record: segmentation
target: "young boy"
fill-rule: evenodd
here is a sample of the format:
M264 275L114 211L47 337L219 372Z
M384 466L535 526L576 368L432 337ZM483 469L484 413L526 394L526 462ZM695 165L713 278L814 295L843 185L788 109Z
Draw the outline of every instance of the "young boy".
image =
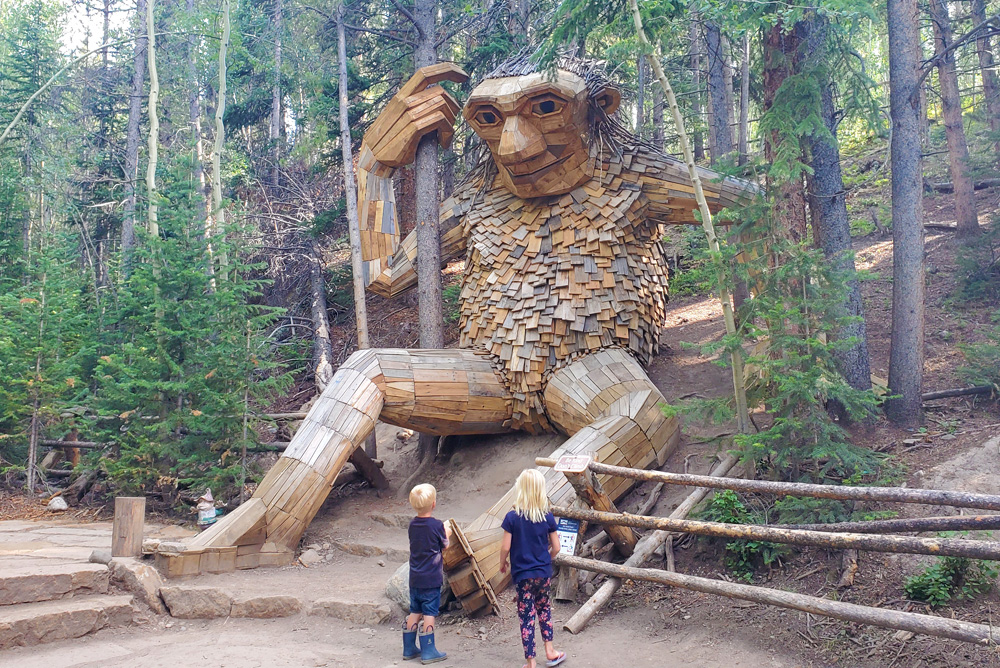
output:
M423 665L445 660L448 656L435 648L434 621L439 612L440 590L443 584L442 552L448 545L450 532L441 521L431 516L436 504L436 490L431 484L419 484L410 491L409 500L417 515L409 524L410 564L409 586L410 596L410 613L404 622L403 633L403 659L407 660L419 658ZM419 635L419 649L417 643L418 636L417 629L422 617L424 624L423 630Z

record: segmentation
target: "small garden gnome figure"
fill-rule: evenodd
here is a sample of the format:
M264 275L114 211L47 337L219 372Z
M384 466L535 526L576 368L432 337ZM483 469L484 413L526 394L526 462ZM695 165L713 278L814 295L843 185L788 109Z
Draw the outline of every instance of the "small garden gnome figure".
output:
M197 524L200 529L204 530L215 523L217 519L217 511L212 493L210 489L206 489L206 491L200 498L196 507L198 514Z

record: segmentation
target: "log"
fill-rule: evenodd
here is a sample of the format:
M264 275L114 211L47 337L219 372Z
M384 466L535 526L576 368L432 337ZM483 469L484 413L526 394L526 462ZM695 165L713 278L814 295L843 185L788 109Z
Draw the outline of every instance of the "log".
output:
M786 608L882 628L902 630L982 645L997 644L1000 640L1000 632L994 632L991 626L947 618L864 606L762 587L727 582L670 572L658 569L638 568L558 554L554 563L594 571L618 579L625 578L662 584L700 592Z
M657 484L637 510L635 514L640 515L647 515L659 499L665 486L663 482ZM580 553L585 554L589 553L596 554L596 551L610 540L605 530L602 530L584 543Z
M46 439L39 439L39 444L44 446L73 448L90 449L94 449L103 448L112 445L112 443L102 442L80 441L66 441Z
M113 557L141 557L145 507L145 497L116 497L113 526L111 552Z
M582 630L594 615L606 604L621 585L622 580L614 576L605 581L589 600L564 624L564 629L575 634ZM653 553L669 534L664 531L656 531L642 538L636 545L633 555L625 562L626 567L641 566ZM686 517L693 509L709 492L709 488L701 487L692 492L669 517L677 519ZM709 477L720 477L726 475L739 461L735 456L729 455L710 472Z
M935 392L924 393L921 397L923 402L939 399L963 396L985 394L990 394L994 391L994 387L990 385L977 386L939 391Z
M964 557L978 559L1000 560L1000 542L944 538L925 538L904 536L843 533L788 529L762 525L731 524L682 519L660 518L602 512L584 509L554 506L550 511L556 516L601 523L607 526L617 524L638 528L676 532L731 539L764 541L794 545L819 547L836 550L853 549L882 552Z
M952 193L954 189L953 182L925 182L925 186L930 190L945 193ZM1000 178L990 178L974 182L973 186L975 190L980 190L1000 186Z
M287 412L285 413L266 413L256 415L259 417L277 421L285 421L304 420L308 414L307 412Z
M893 533L939 531L1000 530L1000 515L955 515L949 516L908 519L899 519L847 522L823 524L793 524L771 525L779 528L835 532L840 531L856 533Z
M701 475L671 473L652 470L642 470L591 462L588 468L595 473L622 477L627 479L661 481L668 484L706 487L746 492L766 493L778 496L799 496L844 500L913 503L993 510L1000 510L1000 495L979 494L957 491L887 487L862 487L725 478ZM535 464L543 466L555 466L556 459L538 458Z
M564 472L564 474L580 498L595 511L602 511L609 514L619 514L616 506L604 491L596 477L589 470L582 473ZM637 540L636 536L630 527L617 524L606 524L605 530L620 554L627 557L632 555Z
M376 489L381 491L389 489L389 483L381 469L375 461L368 456L364 447L357 447L350 456L349 460L356 468L361 475Z

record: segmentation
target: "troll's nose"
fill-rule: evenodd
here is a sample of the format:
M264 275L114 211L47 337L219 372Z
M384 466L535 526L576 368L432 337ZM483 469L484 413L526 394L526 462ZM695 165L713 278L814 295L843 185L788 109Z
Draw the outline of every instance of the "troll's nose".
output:
M504 124L498 151L498 157L504 162L508 164L525 161L540 155L546 150L547 146L543 136L533 124L519 116L515 115L507 118Z

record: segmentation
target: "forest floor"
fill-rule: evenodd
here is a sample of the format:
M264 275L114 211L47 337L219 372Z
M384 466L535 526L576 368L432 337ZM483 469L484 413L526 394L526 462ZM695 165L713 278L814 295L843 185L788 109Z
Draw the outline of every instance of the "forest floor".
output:
M837 667L1000 666L998 652L952 641L902 634L758 605L629 581L585 631L573 637L559 629L579 604L556 604L557 644L569 654L571 666L646 665L673 666ZM393 624L366 628L337 620L302 616L276 620L184 621L152 617L144 627L100 632L96 636L19 652L17 666L73 666L390 666L399 663L398 609ZM915 434L881 422L854 430L854 442L889 454L904 467L906 485L1000 493L1000 415L995 404L971 397L928 403L926 428ZM438 516L468 521L490 506L533 459L557 448L561 436L506 436L453 439L426 476L439 490ZM928 232L924 391L963 387L957 371L964 361L956 345L985 339L992 309L963 303L953 298L959 274L952 233L932 228ZM854 586L838 591L841 554L805 548L754 579L754 584L882 607L929 613L928 607L906 600L903 581L932 562L930 558L862 553ZM650 375L669 401L695 396L709 398L730 392L730 373L698 350L724 333L720 307L711 296L685 296L670 301L659 355L651 364ZM304 546L328 541L385 542L405 549L405 529L376 525L371 516L409 514L407 502L397 496L381 498L360 482L334 491L303 540ZM516 617L509 591L501 595L502 616L469 620L446 613L440 621L438 645L453 657L447 664L480 668L521 665ZM891 314L892 239L871 235L854 240L858 267L870 275L862 284L873 374L887 377ZM358 595L377 597L399 559L366 560L332 551L326 561L308 570L297 567L269 571L268 587L336 593L355 581ZM687 423L681 445L664 469L706 472L732 427ZM396 302L374 300L370 307L376 346L415 346L416 305L404 299ZM719 546L702 541L682 541L675 553L678 571L729 580ZM415 439L395 444L393 427L380 428L380 451L388 478L398 485L417 463ZM933 613L989 624L1000 612L1000 598L995 590L975 600L937 608ZM949 196L927 198L928 222L950 223ZM682 488L668 488L652 512L665 516L688 493ZM902 517L951 513L948 509L888 505ZM990 189L979 193L984 213L996 210L999 192ZM633 491L619 506L634 509L650 489L648 484ZM36 508L4 504L4 519L38 512ZM351 323L341 323L334 333L349 350ZM275 409L297 409L302 400L290 399ZM308 394L306 382L289 396ZM914 447L902 442L917 437Z

